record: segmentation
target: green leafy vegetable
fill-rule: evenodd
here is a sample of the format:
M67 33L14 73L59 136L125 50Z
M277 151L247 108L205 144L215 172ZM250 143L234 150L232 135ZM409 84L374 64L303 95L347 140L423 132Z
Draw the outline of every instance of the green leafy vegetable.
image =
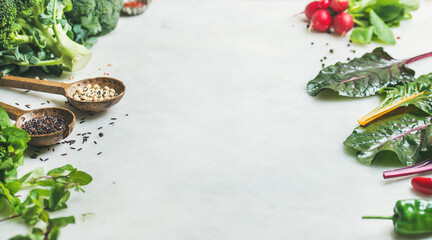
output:
M71 71L77 71L82 69L86 66L90 59L92 54L83 46L72 40L73 34L71 28L63 13L70 11L72 7L70 0L29 0L25 1L3 0L0 6L0 15L4 19L0 27L0 71L4 73L21 73L35 67L39 67L46 72L51 73L60 73L64 70Z
M58 168L53 169L45 175L43 169L38 168L18 178L18 167L23 164L23 153L27 146L30 136L23 130L12 126L5 110L0 107L0 211L7 203L15 214L0 221L1 222L13 219L19 218L32 227L31 231L27 236L20 235L10 238L17 240L21 239L38 240L53 240L58 239L60 232L60 228L75 222L74 217L50 218L50 212L61 210L67 207L66 203L70 196L70 189L73 188L77 191L85 192L81 187L88 184L92 181L92 177L88 174L75 168L69 164ZM30 192L23 202L17 197L24 186ZM45 223L45 229L40 227Z
M387 86L392 86L409 81L413 81L415 72L405 65L410 60L397 60L393 58L380 47L377 47L373 52L364 54L361 58L354 59L347 63L343 63L339 62L333 65L323 68L317 76L307 84L307 91L311 96L315 96L321 91L325 89L330 89L336 91L340 96L357 97L363 97L373 95L379 92L380 89Z
M365 116L358 120L361 125L365 125L377 118L386 114L400 107L404 107L412 105L422 110L426 113L432 116L432 90L431 88L432 74L421 76L413 82L408 82L403 85L399 85L394 87L389 87L381 89L380 93L386 93L386 97L381 105Z
M421 161L420 151L426 148L430 148L430 146L425 146L426 140L429 135L425 133L430 133L431 122L432 118L423 112L414 112L406 113L402 112L371 123L365 127L357 127L344 143L346 146L357 150L357 156L360 161L367 164L372 164L373 160L377 153L386 150L394 152L398 157L400 161L403 165L411 165Z
M86 28L89 32L89 36L99 36L104 35L112 31L116 28L120 15L123 4L123 0L71 0L73 6L72 10L66 13L67 18L74 24L80 24Z
M411 18L410 12L417 10L419 6L419 0L350 0L348 12L354 18L355 26L354 30L352 32L350 37L353 42L362 43L369 43L375 39L387 44L395 44L396 42L390 27L394 27L399 26L400 21Z
M386 43L392 44L396 44L395 38L391 30L379 16L372 10L370 12L370 21L373 27L375 35L377 36L377 38Z
M358 43L366 44L371 43L374 32L374 28L371 26L367 26L369 27L358 27L353 29L350 38L351 36L351 40Z

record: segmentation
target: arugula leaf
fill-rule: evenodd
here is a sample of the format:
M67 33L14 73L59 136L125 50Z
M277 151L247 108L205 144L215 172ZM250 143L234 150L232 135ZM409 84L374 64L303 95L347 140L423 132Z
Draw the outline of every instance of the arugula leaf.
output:
M340 96L357 97L363 97L373 95L379 92L382 87L393 86L403 82L413 81L415 72L406 66L407 60L397 60L393 58L380 47L374 49L371 53L366 53L360 58L354 59L347 63L338 62L334 65L323 68L317 76L307 84L307 91L311 96L315 96L321 91L325 89L330 89L336 91Z
M381 18L376 14L374 10L370 10L370 21L374 29L374 33L378 38L379 39L385 43L392 44L393 46L396 42L395 38L391 30Z
M422 112L416 112L408 113L402 112L383 119L379 119L364 127L361 126L354 129L353 133L347 138L343 145L357 150L357 156L360 161L367 164L372 164L377 153L387 150L395 153L403 165L413 165L421 160L420 152L422 149L422 145L426 140L427 136L424 134L427 128L431 128L431 123L432 117Z
M432 116L432 83L431 85L432 78L432 74L421 76L413 82L408 82L403 85L399 85L394 87L389 87L381 89L380 93L386 93L386 97L380 106L376 108L371 112L358 120L361 125L365 125L377 118L386 114L400 107L405 107L409 105L413 105L418 108L422 110L426 113Z

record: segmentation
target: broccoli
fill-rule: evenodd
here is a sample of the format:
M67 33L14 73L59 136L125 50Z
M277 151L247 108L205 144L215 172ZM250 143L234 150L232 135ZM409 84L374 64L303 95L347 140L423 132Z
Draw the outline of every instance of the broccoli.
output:
M72 40L73 34L71 27L65 17L63 13L72 10L72 4L70 0L2 0L0 7L0 70L4 73L21 73L32 67L41 67L46 72L61 73L62 70L73 71L77 71L82 69L86 66L90 59L92 54L88 49Z
M73 6L71 11L66 13L66 17L74 24L79 24L87 20L84 19L94 18L98 20L100 27L99 31L94 31L91 35L95 36L99 36L104 35L110 32L116 28L118 21L120 17L120 13L123 4L123 0L71 0Z

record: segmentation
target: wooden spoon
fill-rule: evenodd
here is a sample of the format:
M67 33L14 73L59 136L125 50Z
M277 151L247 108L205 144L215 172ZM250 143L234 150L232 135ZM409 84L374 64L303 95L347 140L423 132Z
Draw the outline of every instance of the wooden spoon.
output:
M0 86L34 90L44 92L62 95L66 97L71 104L78 109L83 111L94 112L104 111L119 102L125 93L125 85L119 80L107 77L99 77L86 79L72 83L66 83L49 81L13 76L4 76L0 81ZM76 100L73 98L73 94L79 89L83 89L88 84L92 85L97 84L102 87L107 86L114 89L118 95L118 96L108 100L91 102Z
M57 114L60 114L63 118L65 122L65 130L42 135L30 135L31 139L28 143L35 146L50 146L55 144L59 142L63 139L69 136L73 129L75 125L76 119L74 113L67 109L63 108L54 107L46 108L41 108L33 110L25 111L7 104L0 102L0 106L1 106L6 110L8 114L11 119L16 121L15 124L17 128L23 128L25 122L30 120L34 118Z

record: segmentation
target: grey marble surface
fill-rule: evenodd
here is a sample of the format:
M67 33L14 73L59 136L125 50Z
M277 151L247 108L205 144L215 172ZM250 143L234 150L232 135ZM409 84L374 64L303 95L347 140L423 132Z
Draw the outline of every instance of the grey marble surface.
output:
M107 75L123 80L128 89L121 103L108 111L91 116L77 111L78 122L71 139L78 140L74 147L83 149L77 151L64 144L55 147L55 151L43 149L39 156L50 159L44 162L27 157L38 149L29 149L22 173L40 166L48 169L70 163L92 175L95 179L86 189L86 194L72 193L68 208L58 216L76 215L77 223L63 229L61 239L105 239L188 240L329 239L401 239L393 234L391 221L365 221L360 217L369 214L391 215L394 202L399 199L422 197L410 190L409 180L385 181L380 177L383 170L398 167L396 162L369 167L358 162L352 152L344 148L343 142L357 124L357 119L374 108L379 102L379 98L355 99L338 98L329 93L313 98L306 93L305 85L320 71L323 57L326 65L362 55L379 45L348 46L348 39L329 34L308 33L303 16L290 17L303 9L306 1L198 1L160 1L154 1L143 16L121 18L116 30L100 39L93 49L93 58L87 68L81 72L63 75L59 80L69 82L83 78ZM432 1L421 1L422 7L413 14L413 19L402 23L394 32L400 38L395 46L384 46L395 58L406 58L430 51L432 32L427 29ZM1 102L40 107L42 102L50 101L50 106L64 106L65 99L61 96L1 88L0 93ZM26 228L14 221L0 224L3 238L26 232ZM418 74L430 72L432 58L411 64ZM82 144L82 138L76 133L93 132L87 143Z

